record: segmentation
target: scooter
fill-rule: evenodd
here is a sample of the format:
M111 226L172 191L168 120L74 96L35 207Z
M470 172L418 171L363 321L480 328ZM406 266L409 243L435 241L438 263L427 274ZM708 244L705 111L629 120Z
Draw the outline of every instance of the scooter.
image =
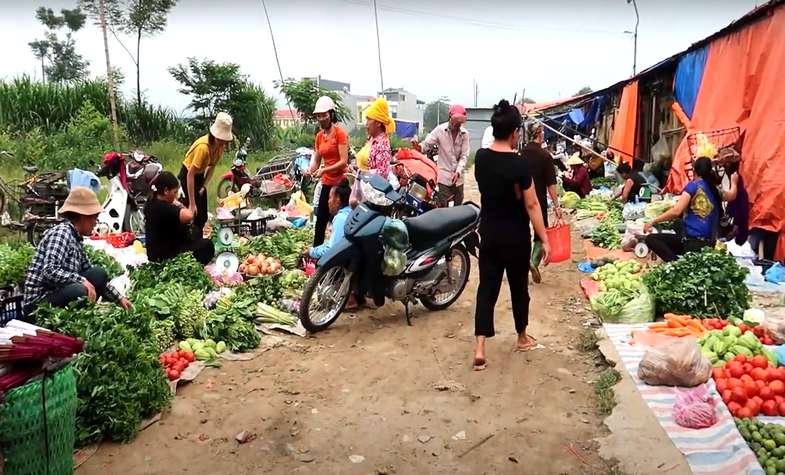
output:
M221 176L217 189L217 193L218 199L223 199L229 196L229 194L239 192L244 184L253 184L253 179L249 174L246 168L246 164L248 153L248 148L250 144L250 137L247 137L243 145L239 147L235 154L231 169Z
M132 232L138 236L145 235L143 210L153 182L164 169L154 156L149 156L138 150L129 154L110 152L104 155L102 167L96 175L108 177L110 181L109 192L103 206L103 211L99 214L97 230L100 234L126 232Z
M387 181L377 175L361 174L359 178L364 201L352 212L345 225L345 237L331 248L318 262L317 270L307 283L302 297L299 316L304 328L313 333L327 329L341 314L353 290L372 297L377 306L382 306L387 298L405 303L407 322L410 326L409 304L419 301L428 309L433 311L446 309L460 297L468 281L470 272L470 254L476 256L479 240L480 208L473 203L449 208L440 208L403 221L408 232L409 247L405 252L406 263L399 275L389 276L383 274L384 244L383 232L391 210L400 204L403 198Z

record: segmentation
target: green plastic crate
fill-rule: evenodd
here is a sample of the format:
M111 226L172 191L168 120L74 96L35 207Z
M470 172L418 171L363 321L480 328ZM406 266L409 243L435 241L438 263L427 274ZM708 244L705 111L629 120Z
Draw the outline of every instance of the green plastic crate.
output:
M77 403L76 382L72 363L44 377L7 392L5 401L0 406L0 451L3 457L5 475L57 475L73 473L73 455L75 431L75 422Z

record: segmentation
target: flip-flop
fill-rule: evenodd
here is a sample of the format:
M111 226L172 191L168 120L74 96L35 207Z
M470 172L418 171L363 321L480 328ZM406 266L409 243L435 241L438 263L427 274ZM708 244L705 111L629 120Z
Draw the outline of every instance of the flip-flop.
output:
M532 264L530 264L530 271L532 275L532 281L537 284L541 284L542 280L541 274L538 268Z
M486 369L487 363L485 359L477 358L474 359L473 370L476 371L482 371Z
M530 342L523 346L518 346L517 343L513 351L516 352L527 352L537 347L537 340L536 338L532 336L527 334L528 338L529 338Z

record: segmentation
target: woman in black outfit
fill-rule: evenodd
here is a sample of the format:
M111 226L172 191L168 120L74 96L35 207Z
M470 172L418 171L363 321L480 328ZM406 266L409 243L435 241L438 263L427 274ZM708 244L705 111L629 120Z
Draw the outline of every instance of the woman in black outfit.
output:
M190 230L190 225L194 219L194 213L182 204L176 200L180 185L177 178L171 172L162 172L153 184L153 193L146 203L144 211L145 216L146 244L148 259L152 262L161 262L175 257L182 252L192 252L196 260L205 265L211 261L214 255L214 247L212 241L202 238L194 238Z
M539 202L526 163L514 149L518 142L522 118L517 108L502 100L494 108L492 119L494 141L490 148L479 150L476 155L475 174L481 196L481 222L480 227L481 243L479 259L480 279L477 295L475 319L475 329L474 370L486 369L485 339L494 336L494 309L500 290L503 276L506 270L511 295L513 315L517 334L517 349L525 352L534 346L533 339L527 335L529 297L527 280L531 250L530 219L536 233L541 239L543 251L543 261L547 266L550 250Z

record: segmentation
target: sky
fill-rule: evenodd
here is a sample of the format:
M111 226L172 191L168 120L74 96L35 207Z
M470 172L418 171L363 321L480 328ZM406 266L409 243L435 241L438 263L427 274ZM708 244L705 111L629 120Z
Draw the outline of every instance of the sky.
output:
M446 96L451 102L474 106L474 83L478 87L477 105L486 106L521 93L540 102L571 96L584 86L600 89L632 75L633 37L635 9L624 0L449 0L377 0L384 87L402 87L428 102ZM280 76L261 0L180 0L171 13L166 31L141 43L142 90L147 99L184 114L189 99L176 91L178 86L166 69L192 57L239 64L243 73L281 100L272 83ZM376 95L381 86L372 0L266 0L284 77L316 76L350 83L353 94ZM640 15L637 62L638 72L708 36L760 4L763 0L637 0ZM26 74L40 79L40 68L27 43L43 36L44 28L35 20L34 11L40 4L56 10L75 7L77 0L0 0L0 80ZM101 31L91 23L75 35L77 49L90 63L91 76L106 75ZM118 42L110 36L110 60L125 73L124 95L131 97L135 89L135 67ZM120 35L129 48L135 45L134 39Z

